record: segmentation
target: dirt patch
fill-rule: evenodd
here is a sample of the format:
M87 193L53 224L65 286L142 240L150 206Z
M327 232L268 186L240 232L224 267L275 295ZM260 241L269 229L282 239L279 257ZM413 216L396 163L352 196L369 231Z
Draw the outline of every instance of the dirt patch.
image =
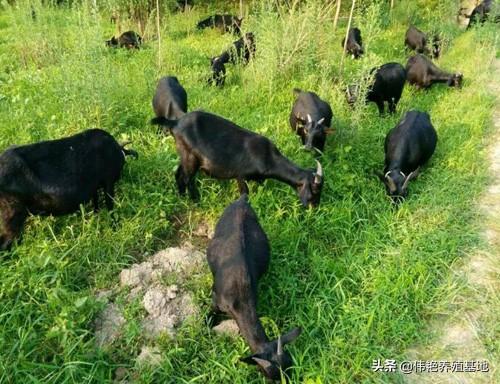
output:
M136 292L140 292L153 283L157 282L169 274L175 274L181 279L185 278L200 267L204 260L204 253L194 250L191 246L187 245L181 248L170 248L160 251L144 262L138 264L134 264L131 268L122 270L120 274L120 282L122 287L129 287Z
M136 360L136 361L138 365L145 365L156 366L160 365L161 361L161 351L156 347L148 347L146 346L142 348L140 353Z
M198 311L190 294L185 292L181 292L177 286L173 285L166 288L158 285L150 288L146 291L142 302L149 315L144 319L142 324L145 337L153 340L163 332L168 332L170 336L175 336L175 327L182 323L186 319L197 315Z
M235 337L239 335L239 328L235 320L226 320L222 321L217 325L212 328L212 329L216 334L229 336L231 337Z
M157 253L144 261L121 271L120 276L120 289L115 292L108 290L98 292L96 296L98 300L108 303L95 321L96 341L97 347L108 347L120 338L127 322L123 314L126 307L139 300L146 314L140 319L142 335L145 340L152 342L163 333L175 338L176 329L190 318L196 318L199 312L191 293L185 286L187 281L197 274L203 272L205 255L187 244L181 248L168 248ZM155 347L144 346L138 358L138 362L149 360L149 364L156 359L162 359ZM124 303L118 304L113 300L117 293L123 293L124 290L129 290Z
M106 307L100 314L96 320L95 325L95 338L97 346L102 347L111 344L119 338L122 326L125 324L125 319L119 307L113 303L109 303Z
M497 360L487 351L482 336L481 320L495 310L490 307L490 301L495 301L500 290L500 282L498 278L500 274L499 230L500 216L500 97L500 60L496 59L493 63L493 74L490 86L490 91L497 96L497 106L493 116L494 133L492 137L487 139L492 143L488 150L489 167L491 176L491 184L478 204L483 214L484 220L483 236L489 245L487 250L478 250L468 258L456 272L457 277L467 282L467 292L460 293L456 301L456 310L452 317L437 320L429 327L437 336L434 342L428 345L415 347L407 352L408 360L443 361L487 361L489 366L488 372L460 372L410 374L406 376L404 381L411 383L465 383L469 384L494 383ZM475 303L479 305L476 310L469 309L468 303Z

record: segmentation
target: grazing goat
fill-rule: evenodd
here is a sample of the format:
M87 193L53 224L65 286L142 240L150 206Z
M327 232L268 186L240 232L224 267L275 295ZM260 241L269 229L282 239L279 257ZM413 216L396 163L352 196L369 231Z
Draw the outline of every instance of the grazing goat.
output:
M142 39L140 35L133 31L128 31L123 33L117 38L113 37L109 40L106 41L106 45L115 48L120 47L120 48L124 47L128 49L138 49L142 43Z
M406 33L405 38L405 43L406 47L418 53L429 55L430 51L427 45L427 38L426 34L411 24Z
M10 147L0 155L0 209L1 215L0 250L8 249L19 234L29 213L37 215L64 215L78 210L80 205L93 199L94 211L98 211L98 190L104 189L106 205L109 210L113 209L114 185L120 178L126 155L137 156L137 152L125 149L108 133L99 129L92 129L66 138L27 145Z
M231 47L217 56L210 59L212 74L208 81L210 84L214 84L218 86L224 86L225 78L226 71L225 64L229 63L236 64L241 62L244 65L248 63L250 59L256 52L254 33L249 32L233 43Z
M323 151L326 140L326 135L331 132L332 110L329 104L321 99L315 92L305 92L299 89L294 89L294 94L296 98L289 117L290 125L293 131L297 133L300 137L303 145L306 150L316 150Z
M467 29L478 23L483 24L488 18L493 6L493 0L484 0L475 7L470 15L463 15L470 20L467 26ZM500 20L499 16L495 17L495 22L498 22Z
M227 207L216 225L214 236L207 249L207 258L214 281L212 287L212 306L214 311L228 314L237 322L240 332L249 345L253 354L240 360L258 366L264 375L270 380L280 380L281 372L285 372L293 363L290 354L283 349L284 345L291 342L300 335L301 329L296 328L272 341L269 340L257 314L257 287L258 281L268 268L270 257L270 246L266 235L259 223L256 215L247 200L247 195L243 194L239 199Z
M430 158L434 152L437 142L437 134L431 123L429 114L417 111L408 111L395 128L391 129L386 137L384 146L385 154L385 162L384 173L376 173L385 186L388 194L397 204L408 195L408 183L418 175L420 169Z
M227 14L219 15L221 14L215 14L204 19L200 21L197 25L197 29L214 28L220 29L223 32L232 32L237 34L241 34L241 24L243 19L233 15Z
M318 162L316 171L300 168L282 155L273 143L265 137L244 129L221 117L201 111L195 111L187 114L178 120L159 119L152 122L165 126L174 137L178 154L180 158L180 163L175 175L179 193L184 194L187 189L191 198L197 201L199 194L194 180L199 168L211 176L218 179L237 179L240 193L248 193L247 180L260 181L271 178L284 182L296 189L302 204L315 206L319 204L323 182L323 172L321 166Z
M460 73L449 73L444 71L439 68L428 58L422 55L416 55L411 57L410 57L407 63L406 68L407 79L410 84L414 85L418 88L423 88L425 89L430 87L435 83L446 83L451 87L461 87L463 79L463 75Z
M390 113L395 113L397 104L401 97L406 79L406 72L402 65L398 63L387 63L377 68L373 68L370 73L373 74L375 71L373 82L369 87L366 96L366 101L375 102L381 116L384 112L384 102L388 102L388 108ZM360 86L358 85L349 85L346 91L346 98L349 105L353 106L358 99Z
M343 38L342 43L342 48L346 47L346 51L351 54L354 59L360 58L364 51L362 44L361 31L357 28L350 28L348 33L347 40L347 46L345 43L345 38Z

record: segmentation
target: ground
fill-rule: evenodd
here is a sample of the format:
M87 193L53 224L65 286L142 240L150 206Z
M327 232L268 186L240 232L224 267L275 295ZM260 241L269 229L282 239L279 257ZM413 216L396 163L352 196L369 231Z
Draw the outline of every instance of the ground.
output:
M482 236L487 244L486 249L477 250L463 258L453 270L454 279L463 284L451 304L451 314L443 315L429 323L427 331L435 335L431 343L413 348L408 352L408 360L441 361L488 361L490 366L489 373L454 373L407 375L408 383L497 383L500 377L495 364L500 358L499 351L495 346L498 342L498 330L495 324L500 324L500 315L497 310L500 297L500 237L500 102L500 59L494 59L492 63L492 80L489 84L490 91L497 96L492 120L493 132L488 140L487 151L488 165L491 178L488 186L478 204L484 218L481 228ZM488 329L492 324L494 329Z

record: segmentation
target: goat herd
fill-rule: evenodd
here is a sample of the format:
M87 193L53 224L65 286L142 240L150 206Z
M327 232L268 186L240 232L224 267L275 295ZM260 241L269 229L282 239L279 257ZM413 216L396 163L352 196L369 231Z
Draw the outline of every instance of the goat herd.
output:
M256 313L258 280L268 268L270 251L268 239L247 199L249 180L277 179L295 188L302 204L315 206L319 204L324 178L322 167L317 160L316 170L300 168L280 153L276 146L266 137L244 129L219 116L201 111L187 112L187 94L175 76L160 79L153 100L153 108L156 116L151 123L161 125L163 132L173 135L180 162L174 176L180 195L187 193L194 200L199 198L195 180L198 169L217 179L237 179L241 197L226 208L216 227L214 236L207 250L207 258L214 280L212 288L213 311L228 314L235 319L253 354L240 360L258 366L268 379L278 380L292 364L291 356L282 348L300 335L300 328L296 328L274 340L269 340ZM95 212L99 209L99 191L103 189L107 209L113 209L114 185L119 180L126 156L138 156L136 152L125 148L108 133L99 129L91 129L70 137L8 148L0 156L0 205L1 217L0 250L7 251L20 233L28 215L64 215L78 210L79 206L92 200ZM426 112L409 111L387 135L385 142L385 169L378 175L394 201L398 202L407 195L409 181L416 177L420 168L433 154L437 141L437 135ZM461 87L462 75L441 71L426 55L439 56L439 41L435 38L430 51L426 35L411 25L406 34L405 45L418 53L408 60L406 68L397 63L388 63L372 70L373 77L365 99L374 102L382 115L386 101L390 113L394 113L406 81L418 87L427 88L437 82L445 82L450 86ZM305 148L321 154L332 123L333 114L330 105L314 93L295 89L296 100L290 115L290 126L299 135ZM226 63L248 62L255 52L255 41L253 33L247 33L227 51L212 59L213 83L223 86ZM215 15L198 23L198 28L213 26L239 33L242 19L229 15ZM352 28L342 46L356 59L364 53L360 29ZM134 48L142 41L138 35L131 31L107 41L107 45ZM347 103L353 104L360 92L358 84L347 88Z

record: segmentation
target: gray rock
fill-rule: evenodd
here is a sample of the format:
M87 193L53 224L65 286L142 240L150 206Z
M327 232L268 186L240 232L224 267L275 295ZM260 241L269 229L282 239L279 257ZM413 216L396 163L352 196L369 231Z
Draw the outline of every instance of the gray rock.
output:
M125 269L121 271L120 276L120 280L121 286L138 287L142 287L146 286L150 283L151 279L151 275L153 270L153 265L149 262L144 262L139 264L135 264L129 269Z
M158 347L153 347L143 346L140 353L136 359L137 364L140 365L145 365L156 366L160 365L162 360L161 352Z
M95 339L98 347L103 347L111 344L120 336L121 328L125 323L125 319L117 305L113 303L107 305L95 321Z
M229 336L234 337L239 335L239 328L235 320L229 319L221 322L216 326L211 329L216 333L220 335L225 335Z

